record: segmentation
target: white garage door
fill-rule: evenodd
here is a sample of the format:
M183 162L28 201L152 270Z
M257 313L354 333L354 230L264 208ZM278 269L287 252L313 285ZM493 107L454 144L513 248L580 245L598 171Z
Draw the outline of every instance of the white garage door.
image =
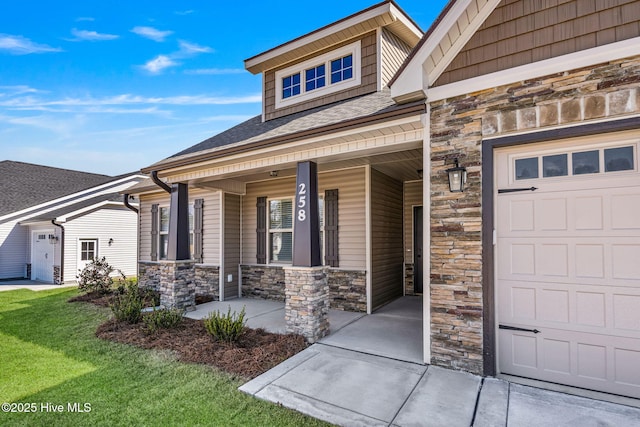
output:
M608 137L608 141L571 141L553 144L538 144L496 151L496 284L498 335L498 368L503 373L640 398L640 175L638 171L638 137ZM538 189L520 191L533 186Z

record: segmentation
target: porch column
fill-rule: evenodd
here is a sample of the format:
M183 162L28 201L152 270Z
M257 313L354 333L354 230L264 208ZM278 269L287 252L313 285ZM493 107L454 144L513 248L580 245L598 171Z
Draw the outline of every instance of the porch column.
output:
M288 332L300 334L304 336L308 342L313 343L328 334L329 328L328 314L329 310L329 289L326 270L322 265L320 246L318 196L317 165L313 162L300 162L297 167L296 195L294 206L294 219L293 266L285 269L285 318Z
M169 234L167 259L173 261L190 260L189 234L188 207L188 189L187 184L182 183L172 184L171 190L170 207Z

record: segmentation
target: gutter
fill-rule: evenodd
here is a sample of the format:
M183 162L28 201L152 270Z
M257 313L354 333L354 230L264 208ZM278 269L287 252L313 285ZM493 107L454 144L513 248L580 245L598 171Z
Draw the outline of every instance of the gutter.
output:
M64 258L65 236L65 229L63 225L56 223L56 219L52 219L51 222L53 225L59 227L61 231L61 237L60 241L61 249L60 275L60 281L59 285L64 283Z
M160 187L165 191L170 194L172 193L171 187L170 187L164 182L158 178L158 172L157 170L153 170L152 172L151 170L151 178L154 183Z
M125 193L123 197L123 200L124 206L133 211L137 214L139 213L139 211L136 207L132 206L129 202L129 193Z

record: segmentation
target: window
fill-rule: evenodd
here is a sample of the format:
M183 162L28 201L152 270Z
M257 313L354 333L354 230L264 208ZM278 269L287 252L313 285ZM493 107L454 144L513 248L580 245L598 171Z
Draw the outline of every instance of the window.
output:
M268 241L269 249L269 262L292 262L293 226L293 203L292 199L280 199L269 201L269 237Z
M80 240L80 257L81 261L91 261L97 257L96 249L97 245L96 246L97 240Z
M560 154L558 155L543 156L543 177L565 176L568 174L567 161L567 154Z
M605 172L621 171L634 169L633 146L626 146L628 147L613 148L604 150Z
M158 229L159 231L158 235L159 243L159 259L167 259L169 238L169 225L170 211L169 207L159 207L159 225ZM194 205L189 203L188 211L189 233L189 241L190 253L193 258L194 251Z
M331 83L334 84L346 80L353 78L353 55L348 55L339 59L331 61Z
M572 153L573 173L574 175L589 174L595 173L599 173L599 150L595 150L591 151Z
M276 94L275 98L276 108L281 108L360 85L361 81L361 41L347 45L305 61L275 72Z
M289 98L293 96L299 95L301 92L300 78L300 74L298 73L283 78L282 85L282 98L284 99Z
M309 69L305 71L305 90L308 92L325 86L325 66L323 63L322 65Z
M538 178L538 158L537 157L533 158L519 159L515 160L516 178L518 180L527 179Z

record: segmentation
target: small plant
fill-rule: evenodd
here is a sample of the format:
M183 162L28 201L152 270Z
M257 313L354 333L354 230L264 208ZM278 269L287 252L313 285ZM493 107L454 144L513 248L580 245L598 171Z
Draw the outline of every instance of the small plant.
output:
M126 322L132 324L138 323L142 317L143 300L141 296L140 291L136 282L132 282L127 284L123 289L114 296L112 304L110 306L117 320Z
M184 310L175 308L165 309L154 310L148 313L143 316L143 321L148 332L153 333L162 328L163 329L173 328L179 325L183 321Z
M219 311L209 313L208 317L204 319L204 324L209 334L210 334L218 340L231 343L232 342L236 342L243 333L245 324L245 307L243 307L240 313L231 313L231 308L230 305L226 315L221 314Z
M78 282L78 287L80 291L88 293L93 292L103 294L109 293L115 280L110 276L116 269L107 263L105 256L101 258L95 258L82 269L77 276Z

